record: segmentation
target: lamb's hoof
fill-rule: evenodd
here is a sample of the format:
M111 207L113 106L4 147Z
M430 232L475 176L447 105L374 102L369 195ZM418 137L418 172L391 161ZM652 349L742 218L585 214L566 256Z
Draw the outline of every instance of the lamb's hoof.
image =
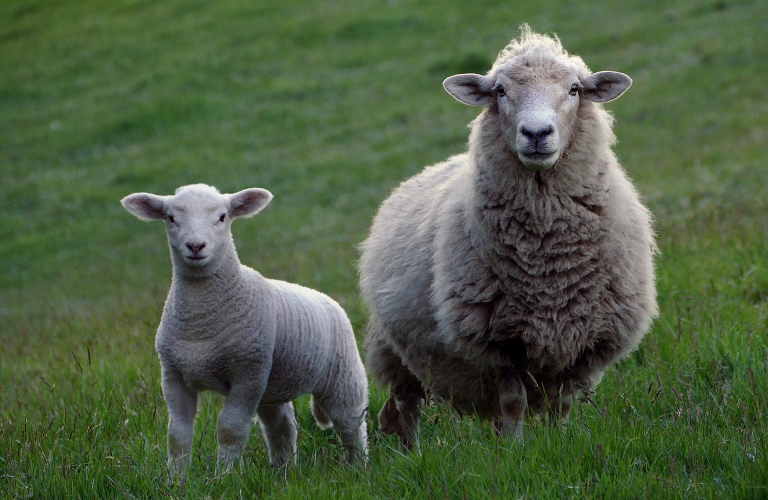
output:
M401 438L401 443L404 437L405 421L404 415L398 410L397 405L393 397L390 397L382 408L378 416L381 432L386 435L390 435L394 434Z
M186 482L186 474L183 472L177 472L170 470L168 477L168 482L169 486L174 487L179 487L183 492Z
M217 476L227 474L235 471L236 465L241 471L243 467L243 458L239 452L228 451L220 447L218 451L218 457L215 472Z

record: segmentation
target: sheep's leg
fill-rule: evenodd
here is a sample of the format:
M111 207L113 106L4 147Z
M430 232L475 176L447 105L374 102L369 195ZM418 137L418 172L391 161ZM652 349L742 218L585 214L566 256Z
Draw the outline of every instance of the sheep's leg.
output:
M524 416L527 405L527 392L518 372L515 370L510 370L501 374L499 378L499 399L502 418L501 419L501 429L503 434L510 436L524 443Z
M420 382L403 364L401 359L383 339L377 337L372 333L368 338L366 343L367 351L366 363L374 377L383 385L390 384L390 397L383 406L378 416L381 431L385 434L390 435L394 434L399 435L401 446L405 450L411 450L418 442L418 427L423 400L424 391Z
M259 421L267 443L270 463L274 468L289 464L292 458L296 457L297 449L297 423L295 417L293 404L289 402L284 404L268 405L260 405L257 411Z
M549 410L550 425L553 427L560 425L564 428L568 420L573 401L573 384L570 380L556 388L557 392L550 400L551 402Z
M402 438L403 434L403 429L405 426L404 418L399 411L394 396L390 396L389 398L382 407L379 413L378 418L381 432L387 435L395 434Z
M168 466L172 479L178 479L183 482L190 462L193 442L193 424L196 412L197 402L197 393L189 388L178 373L162 368L162 387L169 413L168 436L167 440L168 458Z
M234 463L241 460L241 453L250 432L252 418L256 412L263 390L256 390L249 386L233 386L225 401L224 406L219 415L217 423L218 454L217 461L217 469L222 467L224 472L229 471Z
M404 451L409 451L418 445L418 428L424 400L421 396L421 384L415 378L408 382L392 385L390 391L390 397L382 408L379 414L379 421L382 432L386 434L395 434L399 436L401 446Z

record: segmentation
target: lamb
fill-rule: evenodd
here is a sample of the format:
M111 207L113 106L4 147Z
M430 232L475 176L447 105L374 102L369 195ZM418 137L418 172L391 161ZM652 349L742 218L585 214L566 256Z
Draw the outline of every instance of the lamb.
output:
M576 392L592 391L608 367L636 349L657 314L653 257L656 251L651 216L612 151L614 118L600 104L617 98L633 83L627 75L610 71L591 73L581 58L567 53L558 38L537 34L523 24L520 37L502 49L487 76L463 73L445 79L443 86L457 101L485 107L472 123L467 152L425 169L400 185L382 205L363 244L359 267L361 292L370 312L365 361L376 382L391 392L378 417L383 433L398 435L405 450L418 444L418 422L427 393L449 402L459 411L492 420L497 430L522 442L525 410L565 426Z
M169 413L168 436L168 462L172 476L183 480L190 461L198 391L211 390L227 396L217 421L218 465L228 470L237 461L249 434L251 421L256 413L267 442L270 462L273 466L287 465L296 455L297 426L292 399L311 392L311 409L320 428L333 427L340 437L348 462L367 455L367 436L364 415L367 405L367 379L350 322L342 307L323 293L294 284L268 279L239 261L231 234L232 219L253 216L265 207L273 197L267 189L251 188L232 194L221 194L214 187L200 184L179 187L172 197L135 192L120 201L128 211L142 220L165 219L174 275L156 338L156 347L162 367L162 387Z

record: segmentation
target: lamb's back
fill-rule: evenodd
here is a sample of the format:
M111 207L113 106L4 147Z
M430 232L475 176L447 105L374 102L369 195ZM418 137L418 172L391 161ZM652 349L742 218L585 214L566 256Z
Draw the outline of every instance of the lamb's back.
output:
M264 397L265 403L286 401L314 390L317 385L333 375L333 365L337 357L352 356L359 358L353 332L345 312L337 302L321 292L292 283L271 279L267 281L273 289L274 297L275 327L275 346L271 371L268 383L268 391Z

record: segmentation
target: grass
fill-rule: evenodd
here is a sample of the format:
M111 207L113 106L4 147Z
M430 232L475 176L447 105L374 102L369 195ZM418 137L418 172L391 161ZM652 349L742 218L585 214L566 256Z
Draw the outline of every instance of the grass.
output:
M435 498L764 498L768 496L768 153L768 51L763 34L768 26L768 4L760 0L499 2L335 1L299 1L7 0L0 5L0 209L0 495L9 498ZM240 258L267 276L297 282L329 293L345 307L361 337L367 316L356 290L356 244L363 240L377 206L402 179L465 148L468 123L478 111L458 104L439 88L443 77L460 72L483 72L523 21L538 31L555 32L594 69L626 71L636 82L626 95L608 106L616 115L617 152L656 217L659 246L658 284L661 315L637 352L608 372L595 397L578 405L565 432L530 422L525 447L498 439L487 424L461 418L440 404L426 408L421 451L404 457L392 439L379 433L373 417L386 397L378 388L371 389L371 462L366 468L345 466L333 434L313 425L306 398L298 400L300 463L285 475L268 467L265 445L254 428L243 471L216 477L214 425L222 398L207 394L197 415L193 467L185 490L168 484L164 462L166 415L152 342L171 275L163 229L139 222L123 211L117 200L137 190L164 194L185 183L207 182L229 193L250 186L268 187L277 197L263 214L234 226Z

